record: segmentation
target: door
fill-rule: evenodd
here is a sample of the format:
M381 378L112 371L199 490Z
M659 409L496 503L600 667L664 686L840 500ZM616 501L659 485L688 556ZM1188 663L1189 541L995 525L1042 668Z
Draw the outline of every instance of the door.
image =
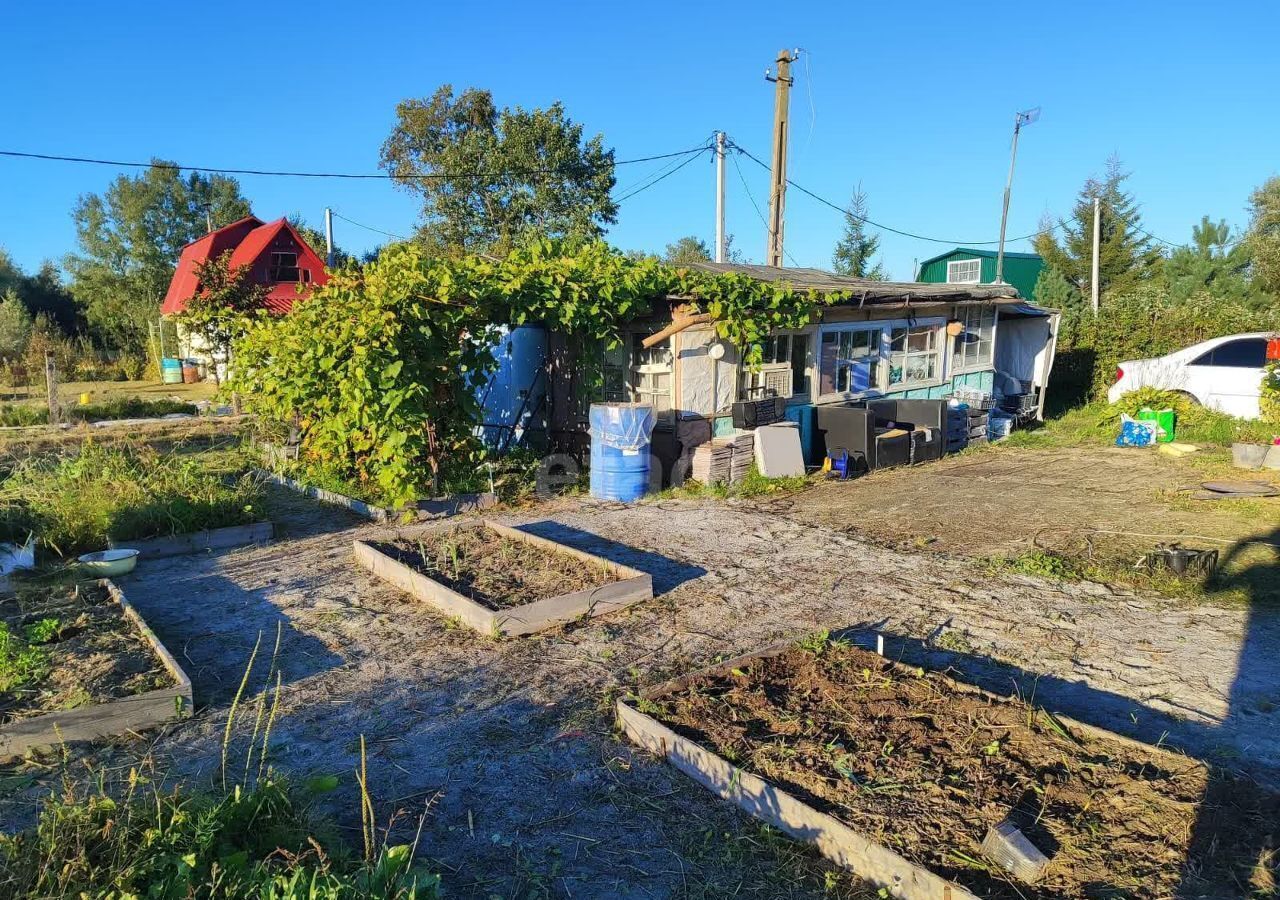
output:
M1250 337L1225 341L1188 364L1188 388L1208 406L1233 416L1254 419L1260 417L1260 396L1266 352L1266 339Z

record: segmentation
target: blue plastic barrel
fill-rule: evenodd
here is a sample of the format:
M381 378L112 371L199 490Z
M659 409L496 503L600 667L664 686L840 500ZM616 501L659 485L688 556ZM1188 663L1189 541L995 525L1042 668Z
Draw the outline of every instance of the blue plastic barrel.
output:
M161 369L162 383L169 384L183 383L182 360L177 358L163 358L161 361Z
M650 472L650 438L654 425L654 412L651 405L604 403L591 405L589 413L591 444L590 469L590 492L592 497L631 503L643 496L648 489Z

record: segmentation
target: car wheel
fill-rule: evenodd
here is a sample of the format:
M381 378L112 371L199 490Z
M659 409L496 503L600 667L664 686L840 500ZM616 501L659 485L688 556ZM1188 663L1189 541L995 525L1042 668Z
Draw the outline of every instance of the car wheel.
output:
M1201 406L1203 405L1196 396L1186 391L1175 390L1170 392L1178 396L1192 405L1197 406Z

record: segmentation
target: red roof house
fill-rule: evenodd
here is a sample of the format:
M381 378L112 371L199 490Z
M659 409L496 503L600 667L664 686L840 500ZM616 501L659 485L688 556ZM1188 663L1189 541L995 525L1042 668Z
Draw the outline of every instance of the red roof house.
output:
M328 280L323 261L285 218L266 224L252 215L213 231L184 247L174 275L161 307L161 315L173 315L181 312L199 287L198 266L231 250L231 268L247 264L252 281L272 288L264 303L269 312L281 314L289 312L295 302L308 296L313 286L323 284Z

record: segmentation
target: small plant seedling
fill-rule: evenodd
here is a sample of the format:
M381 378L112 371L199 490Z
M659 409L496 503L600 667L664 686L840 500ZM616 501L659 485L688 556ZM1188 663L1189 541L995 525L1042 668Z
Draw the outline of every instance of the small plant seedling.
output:
M1001 748L999 740L993 740L982 748L982 753L989 757L995 756L999 754Z

